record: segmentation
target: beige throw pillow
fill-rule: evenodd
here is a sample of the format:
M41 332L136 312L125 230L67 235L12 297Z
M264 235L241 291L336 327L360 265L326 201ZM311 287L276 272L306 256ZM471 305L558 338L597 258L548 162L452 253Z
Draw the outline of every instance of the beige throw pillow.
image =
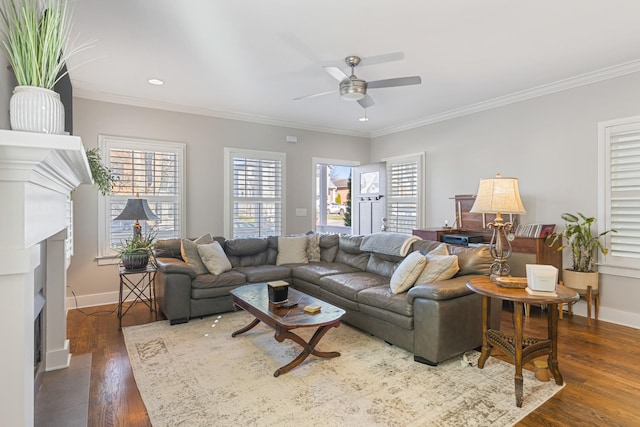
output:
M208 244L213 243L213 237L208 233L193 241L186 239L181 239L181 255L184 261L193 268L198 275L208 273L206 266L202 262L197 248L198 244Z
M226 271L231 270L232 266L219 242L215 241L213 243L196 245L198 252L202 261L210 274L218 275Z
M307 250L307 236L300 236L298 237L278 237L278 253L276 263L278 265L294 263L308 263L306 248Z
M444 280L447 280L455 276L459 269L457 256L453 255L440 255L441 251L440 246L426 255L426 265L425 267L415 282L416 285L433 283ZM446 245L444 249L446 252Z
M320 262L321 260L320 238L320 234L315 234L315 233L307 236L308 239L306 251L308 262Z
M396 269L390 280L390 286L392 293L397 294L401 293L412 287L419 275L420 275L426 264L426 258L418 251L414 251L405 258Z

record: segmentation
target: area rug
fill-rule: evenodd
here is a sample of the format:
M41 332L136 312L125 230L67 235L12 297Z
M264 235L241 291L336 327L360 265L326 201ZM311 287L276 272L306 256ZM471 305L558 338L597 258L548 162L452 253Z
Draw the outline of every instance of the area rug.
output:
M341 357L322 359L312 356L290 372L275 378L273 372L296 357L302 348L289 340L279 343L273 337L273 330L262 324L232 339L230 333L251 322L252 317L243 311L191 321L186 324L171 326L167 321L123 328L126 345L135 378L152 423L155 427L166 426L379 426L511 426L562 389L552 381L540 383L529 370L524 372L524 402L522 408L516 408L514 393L514 366L491 357L482 370L477 368L478 352L470 352L465 355L432 367L414 362L412 354L344 324L329 331L317 347L320 351L341 351ZM299 328L298 333L308 339L312 331Z

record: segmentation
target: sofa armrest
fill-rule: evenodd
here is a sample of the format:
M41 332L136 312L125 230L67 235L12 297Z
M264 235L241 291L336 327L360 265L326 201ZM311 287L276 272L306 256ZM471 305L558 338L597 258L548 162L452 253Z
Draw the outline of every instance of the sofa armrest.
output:
M185 274L191 277L192 280L196 278L197 275L194 269L182 260L174 258L165 258L161 257L156 259L157 263L157 268L165 274L167 275L172 274Z
M465 276L455 277L451 279L429 284L417 285L409 289L407 297L409 302L413 304L416 298L422 298L434 300L446 300L455 298L473 293L465 284L472 278L478 276L472 275Z

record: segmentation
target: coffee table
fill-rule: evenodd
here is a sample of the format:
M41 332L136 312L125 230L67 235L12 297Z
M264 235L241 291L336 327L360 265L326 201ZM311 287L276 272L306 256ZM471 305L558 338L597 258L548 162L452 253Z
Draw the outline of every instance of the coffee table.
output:
M318 299L291 288L288 291L288 302L297 302L298 306L291 308L280 308L268 301L267 283L251 284L239 287L230 292L233 298L234 310L242 309L253 315L255 319L246 326L232 333L232 338L248 331L261 322L269 326L275 330L275 339L279 342L289 339L297 343L303 347L303 351L292 361L274 372L275 377L288 372L300 364L311 354L321 358L332 358L340 356L340 352L324 352L314 349L322 337L332 328L339 326L341 317L345 314L344 310ZM308 342L291 331L296 328L317 327L316 331ZM306 313L303 308L308 305L321 305L321 312L314 314Z
M507 288L501 287L487 277L470 279L466 286L471 290L482 295L482 319L483 337L482 352L477 366L482 369L491 352L492 348L497 347L510 357L515 366L515 372L514 381L515 385L516 405L521 408L523 401L523 383L522 368L524 363L540 356L548 355L548 365L557 385L563 385L563 379L558 367L557 354L558 322L558 304L577 301L579 297L574 290L558 285L556 289L556 296L550 295L530 295L525 289ZM548 304L548 337L543 339L523 337L523 304ZM491 309L490 298L497 298L514 302L514 335L508 334L488 328L491 315Z

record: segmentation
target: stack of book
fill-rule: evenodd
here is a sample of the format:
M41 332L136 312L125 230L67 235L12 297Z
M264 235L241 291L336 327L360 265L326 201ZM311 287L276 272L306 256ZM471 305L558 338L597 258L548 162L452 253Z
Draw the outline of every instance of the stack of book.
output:
M555 228L555 224L541 224L537 223L535 224L519 224L516 229L515 234L518 237L532 237L537 238L546 237L550 235L554 232Z

